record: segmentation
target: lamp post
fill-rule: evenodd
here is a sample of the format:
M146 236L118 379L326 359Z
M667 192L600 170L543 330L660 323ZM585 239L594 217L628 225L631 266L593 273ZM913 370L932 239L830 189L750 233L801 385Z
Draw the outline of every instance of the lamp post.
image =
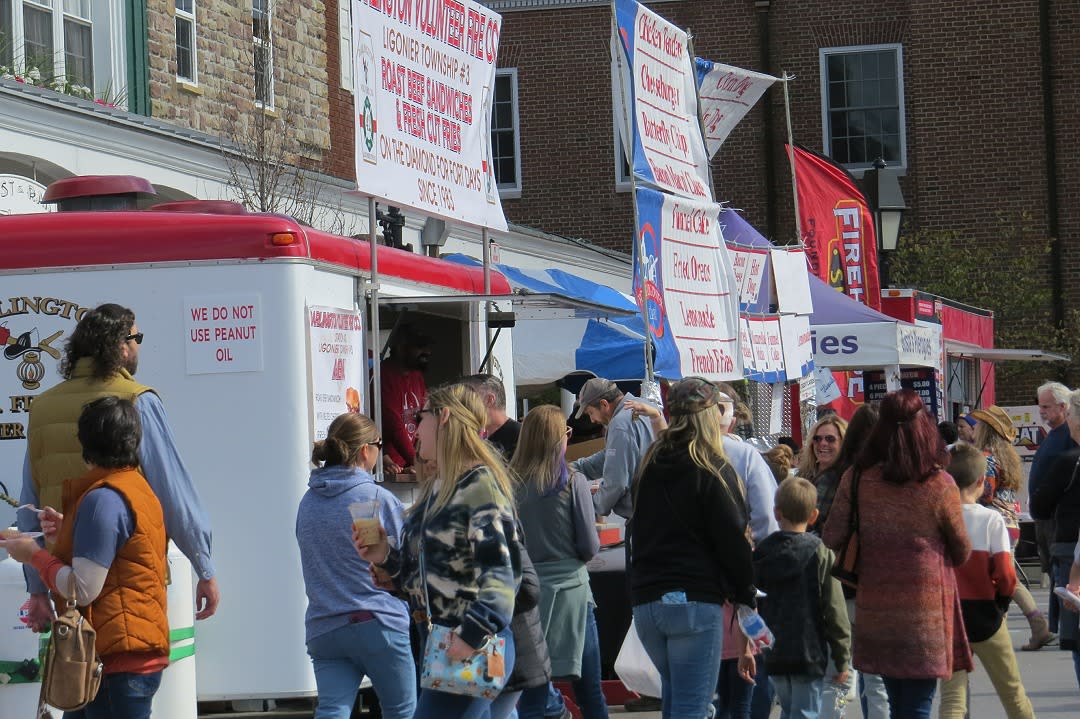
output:
M888 286L888 253L897 250L903 212L907 209L899 184L897 172L887 167L883 159L879 157L874 162L872 168L866 170L863 179L863 185L869 206L873 214L879 250L879 269L880 283L882 290Z

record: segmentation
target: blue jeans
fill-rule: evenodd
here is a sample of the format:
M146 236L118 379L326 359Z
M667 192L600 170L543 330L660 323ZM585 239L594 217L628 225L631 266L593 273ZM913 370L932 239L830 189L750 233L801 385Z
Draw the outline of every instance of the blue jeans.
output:
M937 679L905 679L893 678L882 676L889 697L890 719L930 719L933 700L937 685Z
M64 713L64 719L149 719L153 697L161 683L162 671L147 674L123 673L104 674L99 691L95 699L80 710Z
M452 694L430 689L421 689L413 719L490 719L492 700ZM508 627L497 634L505 641L505 653L504 660L506 676L511 676L515 659L515 651L512 633ZM426 631L421 631L423 642L427 640Z
M489 711L491 719L520 719L516 708L523 691L518 691L502 692L492 703Z
M585 639L583 647L581 677L571 682L575 700L581 710L584 719L608 719L606 700L603 693L601 681L601 661L598 632L593 605L589 603L586 614ZM556 717L561 715L566 706L561 693L550 683L545 686L524 690L519 706L520 719L539 719L543 717Z
M817 678L803 675L770 675L770 681L779 700L781 708L781 719L817 719L821 708L821 701L824 684L823 678Z
M1058 628L1059 634L1059 645L1062 650L1072 649L1074 670L1078 684L1080 686L1080 618L1077 613L1065 610L1060 612ZM1067 586L1072 563L1072 556L1064 556L1070 545L1055 543L1052 547L1053 552L1052 561L1052 575L1055 581L1055 586Z
M774 702L774 691L769 679L768 668L763 655L755 656L756 664L755 685L752 693L751 706L751 719L769 719Z
M723 637L723 605L704 602L687 601L683 592L669 592L661 600L635 606L633 610L634 622L641 642L660 674L662 690L662 719L701 719L707 716L719 674Z
M349 624L314 638L307 645L307 651L312 660L318 693L318 702L313 719L349 719L361 681L365 675L369 676L379 700L382 716L388 719L411 719L416 702L415 672L408 633L385 628L378 620L373 619L365 622Z
M713 702L716 709L715 719L751 719L751 704L755 688L754 684L747 683L738 675L738 659L727 659L722 661L717 688L717 699Z

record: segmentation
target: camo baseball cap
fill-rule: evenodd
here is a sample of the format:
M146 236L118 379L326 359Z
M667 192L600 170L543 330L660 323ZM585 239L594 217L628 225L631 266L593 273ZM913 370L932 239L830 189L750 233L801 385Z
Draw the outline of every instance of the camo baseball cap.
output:
M688 377L672 385L667 395L667 403L669 411L673 414L691 414L699 412L718 404L733 402L732 398L719 390L712 382L700 377Z

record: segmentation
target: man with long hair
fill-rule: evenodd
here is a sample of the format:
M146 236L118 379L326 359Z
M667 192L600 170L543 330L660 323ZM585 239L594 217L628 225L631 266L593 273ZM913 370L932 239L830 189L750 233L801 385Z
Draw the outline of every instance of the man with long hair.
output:
M139 466L163 508L166 533L191 562L198 576L195 598L197 620L209 618L216 610L220 598L211 555L211 532L206 512L178 450L161 401L153 389L134 380L144 333L138 330L133 310L108 302L85 313L68 339L59 372L66 380L36 397L29 411L27 455L23 470L22 503L60 508L63 481L86 472L77 435L77 421L86 403L108 395L132 401L138 412L143 434L139 452ZM26 572L27 588L31 595L27 622L34 631L45 631L54 614L46 588L35 572ZM38 519L34 512L19 512L19 528L24 531L38 531Z

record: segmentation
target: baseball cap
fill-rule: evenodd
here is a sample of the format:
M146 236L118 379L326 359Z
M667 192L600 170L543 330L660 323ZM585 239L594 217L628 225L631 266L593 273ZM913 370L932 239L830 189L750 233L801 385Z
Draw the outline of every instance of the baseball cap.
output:
M970 427L974 428L977 422L978 421L969 414L963 414L958 417L958 419L967 423Z
M691 414L696 413L720 403L731 403L732 399L722 392L715 384L701 377L688 377L672 385L666 399L669 411L674 414Z
M580 419L585 413L587 407L596 403L606 394L618 389L617 385L613 382L607 379L597 377L589 380L584 384L578 395L578 401L579 407L574 417Z

